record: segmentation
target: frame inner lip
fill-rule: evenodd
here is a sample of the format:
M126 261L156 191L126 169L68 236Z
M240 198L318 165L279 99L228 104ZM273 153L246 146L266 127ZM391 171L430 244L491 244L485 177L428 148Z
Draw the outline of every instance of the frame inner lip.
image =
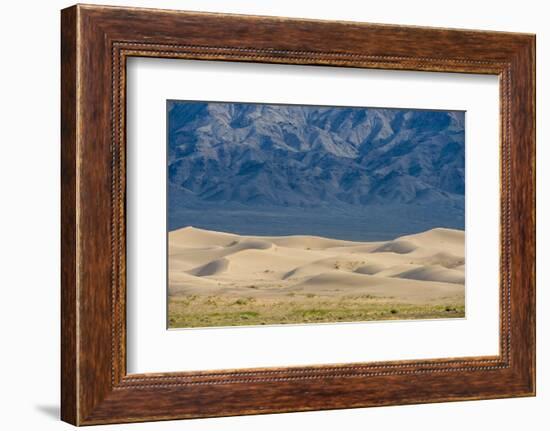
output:
M165 44L137 41L133 42L125 41L113 41L113 55L118 58L117 64L124 66L118 68L118 77L113 79L113 85L118 82L119 97L125 99L124 91L120 87L121 77L126 75L126 57L140 56L159 57L166 55L175 59L199 59L197 55L207 56L212 51L227 51L220 55L219 61L239 61L244 51L248 54L244 58L270 60L277 63L290 57L268 56L269 50L261 49L218 46ZM456 359L462 364L477 364L467 369L474 371L479 370L510 368L510 335L506 336L503 329L503 315L507 314L510 321L509 304L506 308L501 307L501 321L500 336L501 354L493 359L473 359L469 357ZM349 62L361 68L370 68L361 61L367 59L375 64L398 60L409 61L414 61L414 57L376 56L361 56L349 53L323 53L315 51L296 51L277 50L278 53L296 55L295 60L302 60L306 65L323 59L315 56L334 55L341 57L350 56ZM442 63L456 67L460 64L478 65L483 64L490 65L496 69L493 74L501 76L501 86L503 80L508 83L504 86L508 88L510 79L509 70L511 66L509 62L492 60L476 61L465 59L456 60L445 58L423 58L427 65L431 62L437 64ZM210 378L210 373L206 371L189 371L189 376L182 377L178 372L168 372L154 373L161 375L150 376L146 374L124 374L120 376L119 384L125 385L140 378L148 381L165 379L178 381L192 379ZM264 371L245 368L237 370L214 372L219 378L212 379L211 384L227 383L227 376L235 377L246 373L247 376L254 377L268 373L285 374L287 370L295 367L273 367L273 369ZM509 208L510 190L510 184L507 180L506 193L501 195L501 231L504 231L509 222L509 209L507 221L503 221L505 202ZM311 378L317 378L338 377L341 370L337 364L338 372L321 372L311 371ZM343 369L353 370L364 369L372 369L372 364L367 363L352 365L341 365ZM333 364L297 367L304 368L297 373L310 373L310 369L328 367L335 369ZM366 376L375 376L398 375L403 373L399 371L381 371L377 373L365 373ZM115 114L114 119L114 129L118 131L125 122L125 117L118 118ZM450 372L464 368L448 367L444 360L435 372L440 372L444 369ZM505 284L510 289L509 284L501 282L500 290L501 296L510 300L510 293L505 294ZM399 361L384 361L381 366L375 365L376 368L395 368L393 363ZM507 107L510 102L508 92L501 93L501 99ZM505 109L506 120L502 126L509 128L509 109ZM501 136L501 156L504 156L505 139ZM426 373L429 371L421 366L413 373ZM506 253L501 253L501 258L510 254L509 246ZM505 325L509 334L511 330L510 325ZM424 363L425 359L410 362ZM222 58L230 53L230 59ZM116 112L114 98L112 108ZM504 243L501 238L501 252ZM118 145L113 141L113 149ZM413 363L412 368L420 366ZM136 46L140 46L140 50L135 50ZM113 75L117 71L113 67ZM117 366L113 362L113 370ZM507 132L506 140L510 138ZM509 159L509 149L506 153ZM126 369L124 365L119 369ZM122 143L125 145L125 136ZM510 258L504 260L510 262ZM286 380L283 376L280 380ZM169 49L164 51L160 48ZM323 65L326 63L315 63Z

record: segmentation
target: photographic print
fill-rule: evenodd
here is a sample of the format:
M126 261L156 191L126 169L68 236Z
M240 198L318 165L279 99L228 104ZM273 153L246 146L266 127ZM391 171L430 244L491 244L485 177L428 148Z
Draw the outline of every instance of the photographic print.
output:
M461 111L189 101L168 100L167 109L168 328L327 323L417 319L461 318L465 316L465 113Z

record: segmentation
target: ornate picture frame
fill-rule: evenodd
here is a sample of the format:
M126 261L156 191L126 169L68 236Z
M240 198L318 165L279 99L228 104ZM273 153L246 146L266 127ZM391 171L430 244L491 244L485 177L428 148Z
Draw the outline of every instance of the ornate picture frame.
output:
M62 382L61 417L66 422L82 425L422 403L527 396L535 395L535 35L386 25L81 5L62 10L61 36L62 178L61 191L62 225ZM500 77L500 221L500 276L500 352L498 356L262 368L140 374L126 373L126 60L131 57L144 57L380 69L487 74Z

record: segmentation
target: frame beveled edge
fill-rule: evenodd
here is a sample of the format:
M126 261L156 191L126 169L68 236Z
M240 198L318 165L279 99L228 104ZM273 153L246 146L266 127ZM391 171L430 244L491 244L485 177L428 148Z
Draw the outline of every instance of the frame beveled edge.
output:
M534 56L535 36L517 34L332 22L79 5L62 11L62 403L62 419L75 425L370 406L533 395L535 378L534 273ZM127 56L141 56L377 68L498 74L501 82L501 354L497 357L429 360L264 369L125 375L125 65ZM206 24L217 24L217 33L203 30ZM270 32L248 34L252 29L269 28ZM318 35L340 34L333 42ZM276 32L284 28L287 38Z

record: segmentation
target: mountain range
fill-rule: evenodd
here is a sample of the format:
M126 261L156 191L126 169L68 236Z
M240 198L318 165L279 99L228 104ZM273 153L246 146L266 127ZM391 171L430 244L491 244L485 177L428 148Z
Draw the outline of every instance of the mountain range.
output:
M373 206L411 206L453 208L455 220L457 211L463 215L465 186L465 112L428 110L233 103L168 101L168 193L170 214L189 208L213 208L284 209L344 208L361 211ZM445 226L434 220L434 226Z

